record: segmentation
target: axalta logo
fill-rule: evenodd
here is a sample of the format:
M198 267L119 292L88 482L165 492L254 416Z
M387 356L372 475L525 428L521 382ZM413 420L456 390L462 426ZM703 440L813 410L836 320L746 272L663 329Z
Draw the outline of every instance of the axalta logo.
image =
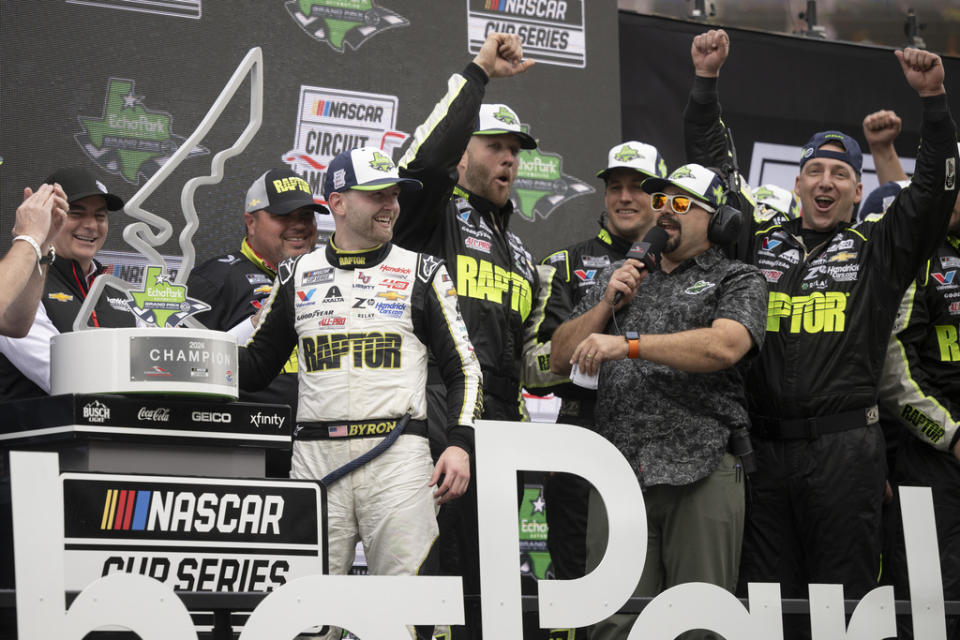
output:
M250 425L260 428L265 426L274 427L278 429L282 428L285 421L285 417L278 414L265 414L259 412L250 416Z
M389 29L407 26L410 22L395 12L380 6L373 0L288 0L284 5L290 15L305 33L316 40L329 44L331 48L340 53L345 52L345 45L349 45L351 49L356 50L370 38Z
M772 332L779 332L782 327L782 320L789 319L788 332L795 333L843 332L845 328L845 313L847 294L840 292L815 292L801 296L792 296L782 292L770 291L768 301L768 314L766 330Z
M141 176L147 180L164 165L186 139L172 133L173 117L169 112L147 108L144 104L145 96L135 93L135 80L119 78L109 78L101 116L77 116L83 130L73 137L91 160L104 171L120 176L130 184L139 184ZM190 150L189 158L210 153L207 149L197 146Z
M283 161L307 181L316 201L323 201L322 190L327 167L334 157L343 151L363 146L375 146L382 150L384 159L392 164L393 151L405 142L409 135L396 130L398 97L389 95L356 92L322 87L301 86L296 131L292 149L283 156ZM353 0L337 0L349 3Z
M285 502L282 496L250 494L241 496L234 492L219 494L214 491L202 492L107 489L100 524L101 531L143 531L173 533L199 533L280 535L280 523Z
M136 418L141 421L169 423L171 410L168 408L154 408L140 407Z
M111 413L109 407L96 400L85 405L82 410L82 414L83 418L92 423L103 423L110 419Z
M232 422L232 415L227 412L197 411L193 411L191 414L191 420L195 422L205 423L228 424Z

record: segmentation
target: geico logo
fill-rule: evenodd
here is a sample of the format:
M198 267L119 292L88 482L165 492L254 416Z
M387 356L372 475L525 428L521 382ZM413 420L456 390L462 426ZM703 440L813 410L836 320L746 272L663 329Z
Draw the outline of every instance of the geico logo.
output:
M244 560L209 557L197 558L193 557L181 558L174 570L170 558L145 556L133 557L111 556L104 561L101 575L120 572L145 575L161 582L176 579L172 586L177 591L231 592L267 592L285 584L290 567L288 561L257 558Z
M532 289L530 284L522 275L509 271L486 260L478 260L469 256L457 255L457 280L456 289L459 296L487 300L500 304L510 304L511 309L518 311L524 320L528 317L532 304ZM508 300L503 300L506 293Z
M191 415L192 420L196 422L217 423L227 424L232 422L232 416L230 413L222 412L193 411Z
M955 362L960 361L960 345L958 345L958 326L952 325L935 325L935 330L937 338L941 361L946 362Z
M342 357L353 354L353 368L379 368L396 369L400 367L402 338L400 334L394 333L366 332L353 332L345 334L341 333L301 337L300 358L304 361L306 371L311 372L340 368Z
M791 296L785 293L773 291L769 293L768 306L767 331L780 332L782 318L790 318L789 333L798 333L843 332L845 328L845 311L847 294L840 292L816 292L802 296Z
M194 531L204 533L215 531L222 534L265 534L280 535L279 523L283 512L284 502L282 496L249 494L242 497L235 493L220 494L205 492L197 495L192 492L182 491L118 490L110 489L107 493L100 530L151 531L174 533ZM128 512L131 517L120 518L119 514Z

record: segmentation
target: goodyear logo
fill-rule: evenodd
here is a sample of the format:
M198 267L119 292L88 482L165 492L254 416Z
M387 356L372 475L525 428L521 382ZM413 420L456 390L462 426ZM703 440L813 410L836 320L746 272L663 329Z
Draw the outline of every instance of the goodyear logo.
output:
M165 491L122 489L107 489L100 524L100 531L141 531L177 533L186 532L233 534L279 535L284 504L282 496L250 494L241 497L235 493L220 495L213 492L204 492L198 495L188 491Z
M845 293L837 292L815 292L801 296L791 296L783 292L769 291L768 306L767 331L780 332L786 320L786 327L789 333L843 332L845 328L845 311L847 299Z

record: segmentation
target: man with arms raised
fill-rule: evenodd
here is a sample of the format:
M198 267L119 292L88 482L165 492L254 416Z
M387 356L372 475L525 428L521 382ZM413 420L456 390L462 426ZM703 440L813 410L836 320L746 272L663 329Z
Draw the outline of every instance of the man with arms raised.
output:
M766 342L748 378L752 431L758 462L744 546L742 581L779 582L784 597L806 597L808 583L843 583L846 598L859 598L876 585L880 566L880 517L886 477L884 442L877 413L878 385L889 335L902 295L923 262L942 242L957 194L956 128L947 107L941 58L930 52L907 49L895 52L904 76L922 102L921 142L912 184L901 192L882 218L851 224L855 206L861 200L861 151L853 138L834 130L817 133L804 145L795 189L801 202L801 218L750 230L738 253L763 269L770 293ZM692 159L722 165L727 154L716 86L719 70L729 52L729 41L724 31L710 31L695 38L691 51L697 75L685 115L686 147Z

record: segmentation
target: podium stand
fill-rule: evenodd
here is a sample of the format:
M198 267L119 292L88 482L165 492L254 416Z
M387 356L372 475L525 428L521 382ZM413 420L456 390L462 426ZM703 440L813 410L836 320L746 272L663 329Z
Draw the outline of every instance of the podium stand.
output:
M85 471L258 478L264 477L264 460L266 449L290 449L293 418L288 406L220 402L197 399L171 399L155 396L128 397L115 395L71 394L31 399L0 404L3 426L0 441L1 449L60 451L60 471Z

